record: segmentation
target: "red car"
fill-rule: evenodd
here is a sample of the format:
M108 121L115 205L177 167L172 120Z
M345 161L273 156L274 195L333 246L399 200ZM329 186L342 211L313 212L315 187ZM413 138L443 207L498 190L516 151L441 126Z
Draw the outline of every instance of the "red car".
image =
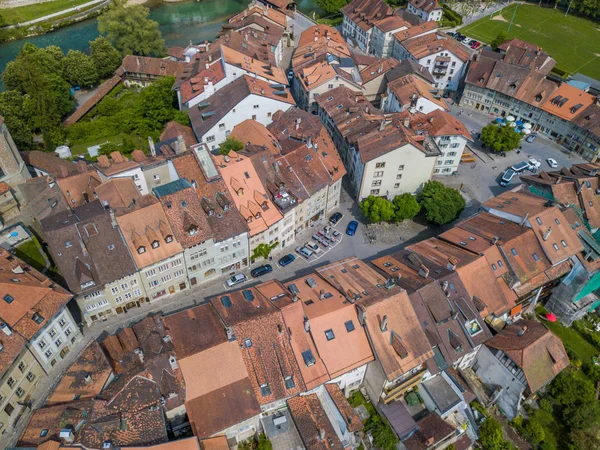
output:
M481 43L477 41L473 41L475 42L472 42L470 46L472 49L476 49L480 47L481 45Z

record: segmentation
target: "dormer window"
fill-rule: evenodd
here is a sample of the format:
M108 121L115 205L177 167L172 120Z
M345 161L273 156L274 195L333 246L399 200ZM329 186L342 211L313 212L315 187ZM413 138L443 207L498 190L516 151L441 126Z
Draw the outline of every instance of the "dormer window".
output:
M138 254L142 254L146 252L145 246L139 246L137 250Z
M70 241L66 241L65 243L65 247L68 248L70 248L72 245Z
M229 209L229 205L227 204L226 204L223 206L223 210L226 211Z
M239 188L236 192L238 196L242 196L243 194L243 188Z
M259 219L261 216L260 212L257 212L255 216L256 219Z
M168 243L172 242L173 240L173 239L172 235L167 235L165 238L165 242Z
M32 317L32 320L38 324L41 324L44 320L44 318L40 313L36 312L35 312Z
M196 227L190 227L188 230L188 234L191 236L193 236L197 234L198 232L198 228Z
M152 248L155 249L159 247L160 246L159 242L155 240L151 244Z

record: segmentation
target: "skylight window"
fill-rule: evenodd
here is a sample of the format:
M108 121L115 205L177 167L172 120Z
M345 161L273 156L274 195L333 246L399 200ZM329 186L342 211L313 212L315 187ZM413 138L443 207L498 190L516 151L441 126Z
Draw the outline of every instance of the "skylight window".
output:
M355 330L355 327L352 320L348 320L350 321L345 322L345 327L348 332L351 332Z
M316 362L315 358L311 350L307 350L303 352L302 353L302 357L307 367L309 367L315 364Z
M325 335L328 341L335 339L335 335L332 329L330 329L325 331Z
M7 294L3 296L3 298L6 303L11 304L14 300L14 299L11 295Z

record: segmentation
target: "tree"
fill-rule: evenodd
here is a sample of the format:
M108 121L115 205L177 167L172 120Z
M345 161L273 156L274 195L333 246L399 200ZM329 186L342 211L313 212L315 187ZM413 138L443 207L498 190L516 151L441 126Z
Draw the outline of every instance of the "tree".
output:
M403 193L405 194L398 195L391 201L395 209L395 221L400 222L407 219L411 219L417 215L420 210L420 206L417 201L414 195L410 193Z
M338 14L341 8L350 2L346 0L316 0L316 4L322 9L329 14Z
M267 259L272 251L272 250L276 248L279 244L278 242L274 242L273 244L262 243L257 246L253 251L252 258L252 260L257 260L255 259L262 258Z
M119 51L114 48L106 38L100 36L90 43L90 57L96 67L96 70L100 78L105 78L111 76L116 69L121 65L122 59Z
M29 96L13 90L0 92L0 115L4 117L5 123L16 145L19 150L29 150L34 148L33 138L33 101Z
M507 37L507 34L503 31L502 31L498 33L498 35L491 41L490 45L495 52L501 44L506 41Z
M393 220L395 216L395 212L393 204L386 199L381 197L369 196L360 203L360 208L364 216L369 222L374 223Z
M125 8L122 4L118 4L112 7L98 18L98 27L100 34L104 36L122 55L161 56L166 53L166 48L164 40L158 27L158 23L149 18L149 9L141 5L135 5Z
M258 440L257 450L272 450L273 448L272 444L268 437L263 433L261 433Z
M141 91L141 111L143 116L153 122L163 124L175 118L175 111L174 107L176 100L176 94L172 87L175 80L174 77L161 77L146 88Z
M219 154L223 155L227 155L231 151L239 151L244 149L244 143L232 136L228 136L219 146Z
M504 440L502 428L498 421L490 417L486 419L480 427L480 435L479 440L484 450L504 450L508 448L508 443Z
M559 406L566 407L577 406L582 404L591 403L595 398L595 390L593 385L589 380L578 377L571 371L563 371L553 380L548 389L548 393Z
M440 181L427 181L419 196L421 207L425 210L427 220L440 225L445 224L455 219L465 207L465 201L460 192L455 189L444 186Z
M533 444L538 444L545 439L545 432L543 427L539 421L532 419L530 419L525 426L525 432L528 436Z
M99 77L97 71L96 66L90 57L81 51L74 50L70 50L62 61L63 74L65 79L73 86L90 87L98 83Z
M574 429L585 429L589 424L598 423L600 419L600 403L594 399L593 401L567 407L563 410L562 415L565 423L570 427Z
M509 151L518 147L521 140L521 135L509 126L499 126L492 124L486 126L482 129L480 138L483 144L496 152Z

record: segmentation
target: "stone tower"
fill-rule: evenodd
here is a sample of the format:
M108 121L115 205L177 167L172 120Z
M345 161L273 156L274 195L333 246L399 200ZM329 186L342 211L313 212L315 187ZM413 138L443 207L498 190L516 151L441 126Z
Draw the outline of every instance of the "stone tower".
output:
M31 177L21 156L4 122L4 118L0 115L0 182L4 182L13 188L22 183Z

